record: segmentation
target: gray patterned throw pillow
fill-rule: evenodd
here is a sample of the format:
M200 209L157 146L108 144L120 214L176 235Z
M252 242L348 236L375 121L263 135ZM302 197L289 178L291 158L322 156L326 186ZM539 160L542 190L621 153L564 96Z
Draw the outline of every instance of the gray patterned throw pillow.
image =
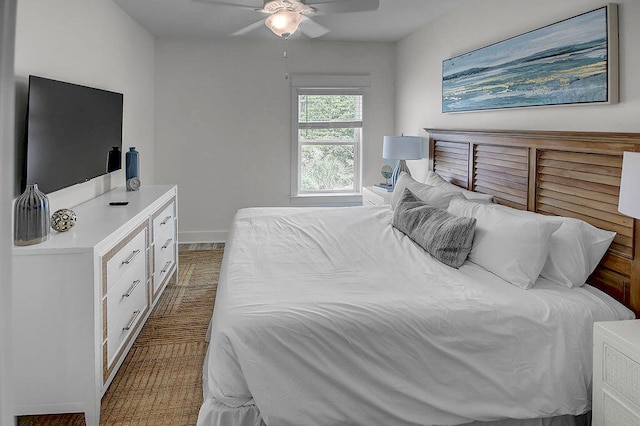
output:
M458 268L463 264L471 249L477 219L457 216L444 210L428 206L414 195L409 189L405 189L394 211L392 225L410 238L439 261L451 267Z

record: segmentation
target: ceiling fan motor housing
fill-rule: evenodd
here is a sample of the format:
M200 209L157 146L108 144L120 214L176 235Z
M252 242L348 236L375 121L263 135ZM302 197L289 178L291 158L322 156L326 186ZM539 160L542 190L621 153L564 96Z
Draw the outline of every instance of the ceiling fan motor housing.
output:
M309 14L314 12L316 10L312 7L308 6L303 3L299 1L293 0L265 0L263 10L261 11L271 14L275 13L282 10L286 10L302 14Z

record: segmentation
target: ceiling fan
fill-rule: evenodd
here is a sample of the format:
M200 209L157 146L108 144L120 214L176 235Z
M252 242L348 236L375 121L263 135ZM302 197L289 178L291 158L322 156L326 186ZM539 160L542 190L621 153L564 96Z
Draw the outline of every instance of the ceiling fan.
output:
M308 16L341 13L358 12L378 10L381 0L254 0L228 1L206 0L194 0L202 3L217 4L238 7L269 15L265 18L235 32L231 35L243 35L258 28L264 24L275 34L284 38L291 36L299 27L302 33L311 38L316 38L328 33L329 29L314 21Z

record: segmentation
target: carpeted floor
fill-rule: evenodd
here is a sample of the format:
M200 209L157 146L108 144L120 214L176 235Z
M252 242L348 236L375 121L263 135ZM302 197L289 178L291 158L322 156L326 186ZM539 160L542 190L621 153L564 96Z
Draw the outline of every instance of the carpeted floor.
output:
M181 250L179 254L179 273L177 283L170 282L162 295L113 381L102 399L101 410L101 425L123 425L184 426L195 425L202 398L201 372L207 345L204 338L212 312L223 249L188 251ZM83 414L67 414L52 416L25 416L18 419L18 426L79 426L85 424Z

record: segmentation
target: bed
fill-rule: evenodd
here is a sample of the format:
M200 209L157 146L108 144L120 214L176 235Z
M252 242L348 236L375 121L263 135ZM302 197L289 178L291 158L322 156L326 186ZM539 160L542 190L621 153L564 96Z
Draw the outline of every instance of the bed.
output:
M447 181L490 197L506 208L576 218L617 234L585 284L571 288L536 274L527 290L499 275L506 262L499 262L493 272L467 259L457 269L439 261L393 225L412 193L404 192L393 210L383 206L340 208L249 208L237 212L225 249L203 374L204 398L198 425L444 425L467 424L514 425L572 425L590 410L592 322L632 319L639 310L635 252L636 223L600 205L614 199L599 196L606 188L590 184L618 186L622 151L635 149L639 135L548 132L482 132L430 130L430 170ZM499 209L457 197L447 208L470 206L480 209ZM528 250L533 244L506 244L494 250ZM542 221L549 238L561 225L549 225L555 218ZM506 222L518 225L520 216L510 213ZM471 251L474 260L492 250ZM546 267L547 254L538 255Z

